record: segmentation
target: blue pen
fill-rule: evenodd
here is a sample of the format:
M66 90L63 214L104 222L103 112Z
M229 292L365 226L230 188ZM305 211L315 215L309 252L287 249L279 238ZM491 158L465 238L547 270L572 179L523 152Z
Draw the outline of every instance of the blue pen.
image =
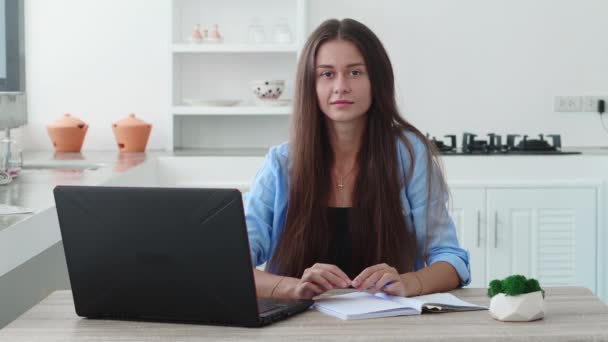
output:
M381 289L394 283L394 281L391 281L387 282L387 283L383 285ZM375 287L375 284L377 283L373 283L368 289L373 288L371 287Z

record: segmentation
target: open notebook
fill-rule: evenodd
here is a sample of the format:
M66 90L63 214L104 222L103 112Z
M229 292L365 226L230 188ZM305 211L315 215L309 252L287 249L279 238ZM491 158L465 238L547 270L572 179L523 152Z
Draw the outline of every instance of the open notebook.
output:
M322 312L345 320L375 318L403 315L418 315L424 312L445 312L462 311L485 310L485 307L466 302L449 293L439 293L414 297L404 297L392 296L382 293L354 292L316 300L314 305L316 309Z

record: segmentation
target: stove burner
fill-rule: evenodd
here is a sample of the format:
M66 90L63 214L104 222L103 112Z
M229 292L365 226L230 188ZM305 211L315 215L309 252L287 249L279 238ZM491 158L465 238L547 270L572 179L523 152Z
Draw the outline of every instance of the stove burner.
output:
M526 135L523 136L523 140L518 143L517 145L513 146L514 140L511 140L510 148L514 150L525 151L556 151L561 149L561 137L558 135L549 135L552 139L552 145L547 142L541 133L539 136L540 139L535 139L527 140L528 136Z
M446 145L443 141L437 140L434 136L431 140L435 145L438 150L443 153L450 152L455 152L456 150L456 136L454 135L446 135L443 137L447 137L450 138L450 145ZM427 139L429 137L428 133L427 135Z
M475 153L473 152L486 153L501 153L505 151L504 147L501 142L502 140L501 136L497 135L493 133L488 134L489 140L476 140L477 135L470 133L463 133L462 152L464 153L468 152Z
M432 141L441 154L456 154L485 155L498 155L515 154L519 155L532 154L580 154L580 152L561 151L561 136L556 134L546 136L552 139L547 142L544 135L540 134L538 139L528 139L528 135L524 135L520 141L516 142L516 139L522 136L514 134L507 134L506 144L502 144L502 136L494 133L487 134L488 139L484 140L478 140L476 134L470 133L464 133L462 137L462 144L458 150L455 135L445 135L444 137L450 138L450 144L432 137ZM429 133L426 137L429 138Z

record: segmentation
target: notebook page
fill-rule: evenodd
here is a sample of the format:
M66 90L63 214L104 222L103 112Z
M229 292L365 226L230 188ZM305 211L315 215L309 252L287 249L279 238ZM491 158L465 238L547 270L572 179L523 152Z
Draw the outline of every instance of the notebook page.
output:
M436 293L432 294L419 296L409 298L399 297L394 297L393 300L404 304L405 305L411 305L411 300L421 303L420 309L425 304L433 304L437 306L454 307L472 307L485 308L485 307L474 304L464 301L453 295L449 293Z
M386 300L389 300L398 303L403 307L412 308L421 313L423 305L426 303L416 298L418 297L410 297L392 296L385 293L380 292L373 295Z
M319 310L327 313L332 312L344 317L356 316L381 312L386 313L393 310L408 308L408 306L398 302L390 300L387 300L369 293L363 292L353 292L344 295L340 295L332 297L319 299L315 303L315 305ZM419 312L421 310L415 309Z

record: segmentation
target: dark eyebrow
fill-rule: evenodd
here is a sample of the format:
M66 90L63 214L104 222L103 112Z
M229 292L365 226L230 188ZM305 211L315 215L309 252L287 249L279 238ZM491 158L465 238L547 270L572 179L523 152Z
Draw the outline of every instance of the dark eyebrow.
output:
M345 67L349 68L357 66L365 66L365 64L363 63L351 63L353 64L349 64ZM323 64L322 65L318 65L317 68L328 68L333 69L334 67L333 65Z

